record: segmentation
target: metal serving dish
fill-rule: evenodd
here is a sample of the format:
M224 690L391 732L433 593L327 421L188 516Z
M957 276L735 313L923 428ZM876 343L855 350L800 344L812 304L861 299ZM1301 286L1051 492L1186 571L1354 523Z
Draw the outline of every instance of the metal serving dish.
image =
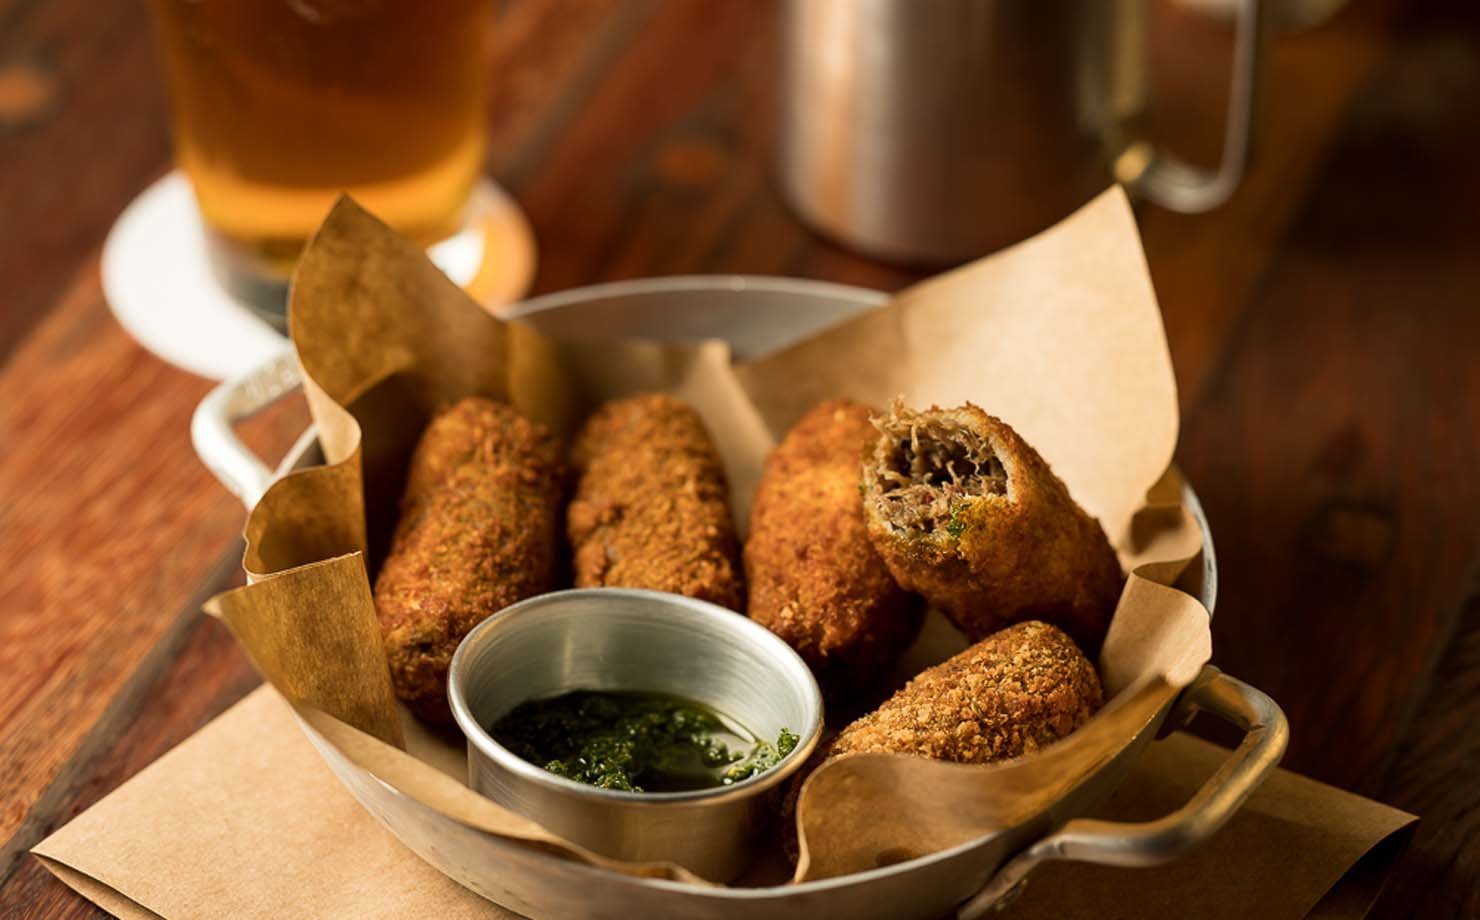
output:
M568 861L467 828L418 803L350 762L306 725L304 732L351 793L408 847L457 882L512 910L535 917L683 916L732 920L835 917L890 918L978 917L1005 895L1041 860L1065 859L1124 866L1150 865L1173 860L1218 830L1281 758L1288 733L1282 713L1268 696L1211 668L1177 700L1147 723L1134 742L1066 797L1053 812L1066 822L1056 826L1024 826L934 854L846 876L801 884L760 888L711 887L627 876ZM532 299L509 311L550 333L682 341L710 338L727 339L738 356L754 356L792 343L854 314L884 304L888 295L870 290L804 280L737 276L692 276L605 284ZM1242 744L1184 807L1154 822L1114 823L1073 817L1091 813L1122 782L1134 758L1172 714L1173 724L1196 709L1222 717L1247 732ZM230 425L296 388L300 382L290 353L247 375L220 385L201 402L191 426L197 452L228 489L251 508L274 478L321 461L311 427L273 471L234 436ZM1188 487L1183 499L1203 531L1201 565L1190 568L1180 586L1214 610L1217 581L1213 543L1197 497Z
M823 727L821 692L805 663L788 645L759 624L708 602L652 591L624 589L577 589L544 594L516 603L475 627L460 644L450 666L448 692L454 718L467 739L469 786L483 795L600 854L634 862L670 861L712 881L729 881L746 869L780 802L781 784L802 765L818 742ZM798 735L798 745L773 768L732 786L681 792L635 793L597 788L555 775L500 746L486 729L522 702L590 689L656 692L695 700L732 719L759 738L775 740L784 729Z

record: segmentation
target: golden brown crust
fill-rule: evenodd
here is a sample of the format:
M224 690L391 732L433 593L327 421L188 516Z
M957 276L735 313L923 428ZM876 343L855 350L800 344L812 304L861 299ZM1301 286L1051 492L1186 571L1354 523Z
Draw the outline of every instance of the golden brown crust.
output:
M472 396L440 412L427 427L412 458L395 538L375 584L375 601L396 693L420 718L442 722L451 719L446 700L446 673L457 644L473 627L505 606L555 587L563 475L558 438L507 405Z
M917 634L923 617L923 602L900 588L869 541L862 513L860 462L865 447L876 437L868 407L837 398L815 406L791 430L767 460L751 509L749 535L744 551L750 617L777 634L803 657L830 698L843 695L873 684L897 660Z
M871 539L901 587L919 592L975 640L1013 623L1031 619L1045 620L1066 629L1091 656L1097 653L1119 597L1124 578L1117 558L1098 522L1078 506L1041 456L1007 425L972 404L957 409L914 412L897 405L881 424L873 455L865 462L865 514Z
M667 591L705 600L736 610L744 610L736 536L721 459L698 414L686 404L661 394L646 394L607 403L588 419L575 441L571 457L580 477L566 518L577 587L628 587Z
M1098 673L1073 640L1056 627L1039 621L1026 621L993 634L946 661L920 673L875 710L850 723L830 743L819 748L790 783L782 805L781 846L794 863L798 854L794 815L801 788L807 777L827 760L853 753L901 754L969 764L990 764L1036 752L1080 728L1104 702Z
M879 708L848 725L828 747L826 757L865 752L898 753L963 763L985 764L1029 754L1065 737L1082 725L1102 704L1102 687L1094 667L1065 632L1040 621L1026 621L993 634L950 659L919 674Z

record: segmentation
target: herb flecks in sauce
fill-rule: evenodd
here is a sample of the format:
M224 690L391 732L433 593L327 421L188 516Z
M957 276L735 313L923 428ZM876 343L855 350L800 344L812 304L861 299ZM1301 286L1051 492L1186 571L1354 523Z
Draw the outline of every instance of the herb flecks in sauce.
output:
M796 747L799 737L784 728L775 744L753 738L703 705L678 697L652 693L578 691L521 704L491 727L493 736L514 754L557 775L602 788L636 792L668 792L712 788L733 784L772 768Z
M758 740L752 751L723 773L723 784L729 784L737 782L766 771L775 766L793 750L799 741L798 736L783 727L775 744Z

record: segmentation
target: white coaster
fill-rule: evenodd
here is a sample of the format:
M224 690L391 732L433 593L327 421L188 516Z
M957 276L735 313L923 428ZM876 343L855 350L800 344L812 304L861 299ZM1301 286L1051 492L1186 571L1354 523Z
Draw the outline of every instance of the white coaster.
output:
M220 381L250 371L283 351L288 340L227 293L212 273L201 218L187 178L176 169L143 191L120 215L104 243L101 264L102 286L106 300L121 326L146 349L169 363L204 377ZM487 307L495 308L525 295L534 273L535 249L532 233L518 205L492 181L483 179L473 193L467 230L427 250L434 263Z

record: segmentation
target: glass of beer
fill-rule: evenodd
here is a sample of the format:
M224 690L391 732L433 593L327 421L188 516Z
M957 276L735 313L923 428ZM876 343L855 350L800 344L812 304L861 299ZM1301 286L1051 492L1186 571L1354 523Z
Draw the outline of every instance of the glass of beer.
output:
M484 159L486 131L486 53L493 10L488 0L436 0L425 4L400 0L151 0L169 90L175 157L191 181L205 223L214 268L232 294L281 321L288 277L301 249L340 192L349 192L365 207L421 245L431 245L458 232Z

